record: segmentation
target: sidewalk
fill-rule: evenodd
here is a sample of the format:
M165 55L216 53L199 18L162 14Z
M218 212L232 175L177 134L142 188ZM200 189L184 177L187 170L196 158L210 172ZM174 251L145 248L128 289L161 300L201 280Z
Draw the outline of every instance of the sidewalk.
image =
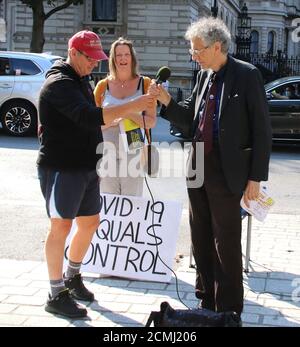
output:
M44 262L23 261L0 259L0 326L34 326L85 327L89 326L100 327L130 326L135 327L144 326L151 311L158 310L162 301L168 301L174 308L184 308L177 298L175 280L170 283L160 283L136 281L117 278L101 277L89 274L84 279L89 282L87 287L95 293L96 301L88 305L88 318L81 320L71 320L49 314L43 308L48 292L48 282L46 266ZM270 214L264 223L253 221L252 236L251 259L249 273L244 275L245 299L244 312L242 318L244 327L300 327L300 216L294 215L280 215ZM197 305L193 292L193 285L195 276L194 269L189 268L189 256L184 256L176 272L178 277L180 296L187 306L192 307ZM243 221L243 249L245 249L246 227L246 221Z

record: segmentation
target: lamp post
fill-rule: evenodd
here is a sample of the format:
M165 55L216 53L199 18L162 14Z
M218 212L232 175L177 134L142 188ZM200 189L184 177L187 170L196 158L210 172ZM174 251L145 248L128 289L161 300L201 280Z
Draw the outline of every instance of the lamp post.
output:
M236 37L237 52L237 56L249 56L250 52L251 40L251 17L248 16L248 9L246 5L246 3L244 3L238 18L238 26L237 28L238 34Z
M211 13L212 17L217 18L218 14L218 11L217 0L214 0L214 4L211 8Z

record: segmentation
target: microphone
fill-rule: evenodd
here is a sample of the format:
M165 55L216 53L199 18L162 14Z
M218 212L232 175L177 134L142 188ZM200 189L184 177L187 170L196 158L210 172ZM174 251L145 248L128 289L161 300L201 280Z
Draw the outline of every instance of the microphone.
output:
M155 177L158 171L159 161L159 155L157 150L151 143L151 134L150 129L146 129L146 126L145 129L145 134L147 138L148 142L148 146L146 146L146 150L144 153L145 158L143 159L145 160L144 167L145 172L147 172L150 177ZM162 66L158 71L156 75L155 80L156 84L161 84L162 82L166 82L166 80L170 77L171 73L171 70L166 66ZM145 111L142 112L143 118L145 115Z
M160 84L167 81L171 75L171 71L169 67L165 66L162 66L158 71L156 75L156 84Z

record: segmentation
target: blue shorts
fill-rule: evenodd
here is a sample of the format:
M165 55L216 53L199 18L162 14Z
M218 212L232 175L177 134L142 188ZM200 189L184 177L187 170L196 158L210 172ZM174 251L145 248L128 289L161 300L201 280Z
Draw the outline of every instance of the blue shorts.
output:
M100 196L99 179L96 170L66 170L60 171L38 166L38 175L40 182L40 186L44 197L46 201L46 207L49 218L73 219L80 216L90 216L98 214L100 211Z

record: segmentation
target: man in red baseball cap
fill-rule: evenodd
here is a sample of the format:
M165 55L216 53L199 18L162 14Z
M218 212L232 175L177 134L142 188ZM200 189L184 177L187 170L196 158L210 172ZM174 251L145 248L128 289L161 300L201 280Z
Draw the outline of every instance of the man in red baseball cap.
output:
M85 76L90 75L94 68L98 65L99 61L109 59L106 55L103 50L99 36L95 33L87 30L83 30L78 32L72 36L69 40L68 45L68 56L67 63L69 63L81 78Z
M41 190L46 201L47 214L50 220L50 226L45 243L45 251L50 283L50 294L44 309L48 312L63 315L73 319L87 316L86 308L78 304L76 300L92 302L95 295L85 287L80 272L81 263L87 251L93 236L99 225L100 199L99 179L96 169L98 162L102 156L96 149L103 140L101 129L101 125L109 125L123 116L127 118L135 114L153 107L154 99L149 95L143 95L125 104L112 106L103 109L96 106L92 89L86 77L90 74L100 61L108 58L103 51L99 37L95 33L85 30L75 34L68 42L68 57L66 61L60 60L55 62L46 75L46 79L41 89L39 101L39 132L40 148L37 163ZM68 251L68 265L63 275L63 267L65 242L72 226L73 220L76 220L77 229L72 237Z
M100 61L101 60L107 60L108 58L104 52L101 43L99 36L95 33L91 31L85 30L78 32L72 36L69 40L68 45L69 49L74 48L78 51L84 54L88 57L94 60Z

